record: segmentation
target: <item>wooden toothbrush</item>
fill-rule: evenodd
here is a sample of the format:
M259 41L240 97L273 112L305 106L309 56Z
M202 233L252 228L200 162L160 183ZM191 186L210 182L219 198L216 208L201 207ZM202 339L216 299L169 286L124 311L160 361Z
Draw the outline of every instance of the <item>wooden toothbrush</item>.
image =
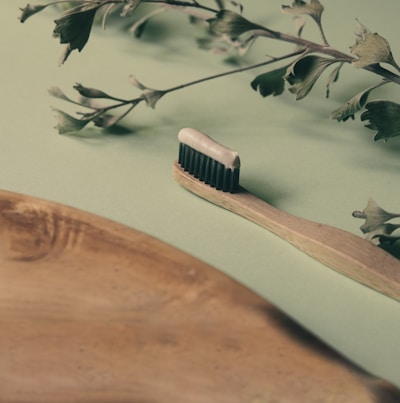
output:
M191 192L215 204L239 215L267 229L317 260L344 275L354 280L396 300L400 301L400 261L382 249L367 240L345 231L334 227L310 221L287 213L276 208L245 190L239 183L240 159L238 153L216 142L208 136L192 128L182 128L179 133L178 137L180 145L179 158L173 165L173 174L178 183Z

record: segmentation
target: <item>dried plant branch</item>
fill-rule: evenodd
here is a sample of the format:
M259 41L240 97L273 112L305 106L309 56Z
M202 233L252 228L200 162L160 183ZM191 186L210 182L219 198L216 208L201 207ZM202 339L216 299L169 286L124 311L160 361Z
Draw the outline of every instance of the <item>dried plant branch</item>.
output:
M367 103L367 99L376 88L389 83L400 84L400 69L393 56L388 41L370 30L357 21L356 39L354 45L350 47L351 54L340 51L330 45L322 24L323 7L319 0L301 1L296 0L290 5L282 5L282 13L311 17L321 34L321 43L302 38L302 25L294 35L277 31L246 19L243 15L243 6L234 0L215 0L214 7L197 0L107 0L63 1L58 0L45 5L28 5L21 9L21 23L50 5L71 4L70 8L65 11L60 18L55 20L56 26L53 32L66 46L59 63L63 64L74 49L81 51L88 41L95 15L105 9L103 16L103 24L112 8L121 7L121 17L133 16L142 4L152 4L155 8L149 14L139 17L130 29L135 32L142 31L149 20L164 11L170 9L186 13L203 22L208 28L208 46L212 46L213 41L220 41L226 48L236 50L239 56L244 54L258 40L269 39L289 43L296 47L293 52L227 71L161 90L152 89L139 83L134 77L130 79L143 93L136 98L125 100L106 94L99 90L88 89L80 85L74 88L85 98L86 102L75 102L61 95L62 99L93 109L89 113L79 113L80 119L69 117L63 112L58 127L60 132L80 130L90 122L102 127L107 127L118 122L143 101L153 109L159 100L167 94L205 82L245 71L270 65L285 60L291 59L288 64L256 76L251 83L252 88L259 91L262 96L282 94L287 84L298 100L308 95L323 73L332 66L335 67L328 78L326 95L329 95L331 84L338 80L343 66L348 65L366 70L380 77L381 81L372 85L349 99L346 104L332 112L331 117L340 121L344 121L366 108L360 119L368 121L367 127L378 131L374 138L387 140L400 134L400 119L397 114L400 106L393 102L385 101ZM86 100L101 97L112 103L107 106L95 106ZM126 106L128 109L118 116L110 117L110 112ZM396 71L386 68L381 64L388 64Z

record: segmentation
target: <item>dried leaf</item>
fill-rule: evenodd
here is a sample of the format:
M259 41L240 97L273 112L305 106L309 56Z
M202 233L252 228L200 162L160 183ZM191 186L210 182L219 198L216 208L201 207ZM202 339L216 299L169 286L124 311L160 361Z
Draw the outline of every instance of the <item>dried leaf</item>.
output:
M65 95L65 94L60 88L56 86L53 86L48 89L49 94L55 97L63 100L66 101L74 103L74 101Z
M296 35L299 37L301 37L303 29L304 29L306 22L306 21L303 17L297 16L296 15L293 19L296 30Z
M376 33L373 33L357 20L356 38L356 42L350 49L352 54L359 58L352 63L354 67L363 68L374 64L387 63L393 66L399 71L399 67L396 63L393 57L390 46L387 40Z
M156 105L157 102L165 95L165 91L159 90L151 90L143 93L142 95L146 102L148 106L149 106L154 109Z
M320 76L325 70L326 68L335 63L339 62L337 59L327 58L315 55L309 55L300 58L296 61L287 69L287 73L284 77L292 86L289 90L296 95L296 99L299 100L307 96Z
M259 29L265 29L259 25L253 23L249 21L240 15L236 13L229 10L222 10L216 14L215 18L207 20L210 24L210 28L215 34L220 35L227 35L232 38L237 37L246 32Z
M378 84L370 87L357 94L349 100L343 105L332 112L330 116L332 119L336 119L339 122L348 120L350 118L354 119L356 113L360 111L365 105L371 92L375 89L388 82L385 81Z
M392 234L400 228L400 224L391 223L390 220L400 217L400 214L390 213L383 209L371 198L368 202L367 207L362 211L353 211L353 217L365 219L364 223L360 228L365 235L365 238L371 242L382 247L390 245L399 240L400 240L400 236ZM398 256L398 251L386 249L390 254L396 252Z
M366 239L377 245L381 244L383 242L392 242L396 241L400 239L400 236L392 235L391 234L399 228L400 228L400 224L397 224L387 223L378 227L374 230L367 233L366 235Z
M141 90L145 90L149 89L148 87L143 84L132 74L129 77L129 82L135 87Z
M400 217L400 214L390 213L383 209L377 204L375 200L370 199L367 204L363 211L354 211L352 215L357 218L365 219L365 223L360 227L363 233L368 233L374 231L380 227L388 221L394 218Z
M304 1L300 0L296 0L292 2L292 6L282 5L282 12L287 14L308 15L312 18L319 23L321 20L321 18L324 8L321 3L317 0L311 0L309 4Z
M112 9L116 7L116 5L115 3L111 3L104 12L102 17L102 21L101 25L103 30L105 30L106 26L106 22L108 17L111 13Z
M366 111L361 116L361 121L369 121L366 127L372 130L378 130L374 137L375 141L383 139L386 141L390 138L400 135L400 104L389 101L371 101L366 106Z
M372 236L371 242L378 245L388 252L399 259L400 259L400 255L398 247L396 247L392 244L394 244L399 241L400 241L400 235L392 235L380 234L376 234L373 238ZM391 247L394 246L393 248Z
M65 12L61 18L55 20L56 26L53 32L54 36L60 38L60 43L67 44L66 50L61 57L60 64L63 64L67 59L70 53L75 49L82 50L88 41L95 16L97 11L102 5L97 4L92 6L84 5L78 6Z
M56 129L58 130L59 134L63 134L78 131L84 128L92 119L78 119L58 109L53 108L54 113L55 111L57 122Z
M279 95L283 93L285 88L285 83L284 76L287 70L288 66L283 66L283 67L258 75L251 83L251 87L256 91L258 90L263 97L271 95L275 96Z
M338 81L340 71L344 64L344 62L341 62L330 74L327 81L326 94L326 98L329 98L330 94L330 86L334 83Z
M51 4L41 5L33 5L27 4L24 8L20 8L21 12L20 16L19 17L20 22L23 23L30 17L35 14L41 11Z
M115 98L98 89L85 87L81 84L77 83L73 88L78 91L81 96L88 98L98 98L115 99Z

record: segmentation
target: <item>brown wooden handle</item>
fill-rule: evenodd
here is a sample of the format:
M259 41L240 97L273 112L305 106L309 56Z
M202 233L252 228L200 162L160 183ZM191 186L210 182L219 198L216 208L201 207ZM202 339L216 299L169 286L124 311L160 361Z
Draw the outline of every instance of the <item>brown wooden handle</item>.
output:
M329 226L291 215L276 208L241 188L238 193L227 193L216 190L194 178L182 170L176 162L174 166L174 175L177 181L188 190L211 202L237 214L265 228L324 264L354 280L386 295L400 301L400 261L380 248L368 241L351 233Z

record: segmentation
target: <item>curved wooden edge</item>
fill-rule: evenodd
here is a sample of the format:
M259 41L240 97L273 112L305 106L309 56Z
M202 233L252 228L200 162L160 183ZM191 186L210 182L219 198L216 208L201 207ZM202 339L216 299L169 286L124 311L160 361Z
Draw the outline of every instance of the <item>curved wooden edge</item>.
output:
M367 374L326 346L269 303L226 275L187 254L148 235L109 220L67 206L0 190L0 402L38 403L87 402L106 403L127 402L200 403L211 402L228 403L286 401L302 403L320 402L327 398L344 403L363 403L399 401L400 393L394 386Z

